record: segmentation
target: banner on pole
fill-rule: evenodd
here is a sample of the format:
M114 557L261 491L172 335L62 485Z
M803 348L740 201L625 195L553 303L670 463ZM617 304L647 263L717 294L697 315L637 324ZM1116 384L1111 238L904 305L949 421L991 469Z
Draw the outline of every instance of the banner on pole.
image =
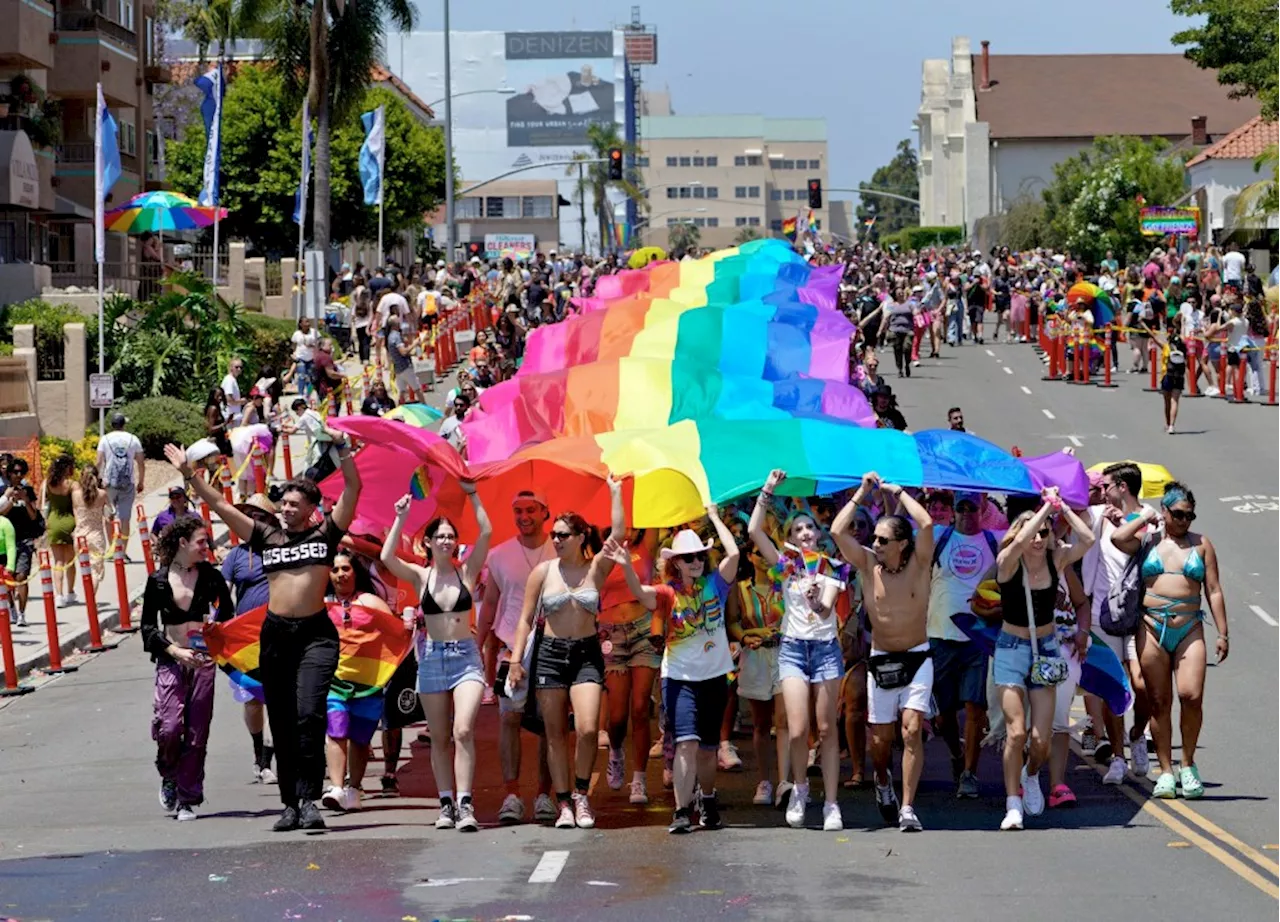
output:
M359 153L359 169L364 191L364 200L366 205L378 205L383 203L382 175L384 164L385 140L385 107L380 105L377 109L362 114L361 119L365 130L366 136Z
M1176 207L1170 206L1152 206L1142 208L1140 212L1140 224L1141 234L1152 236L1166 236L1170 235L1195 237L1198 233L1200 210L1197 206Z
M220 144L221 109L225 92L225 83L220 63L207 73L195 79L194 84L205 94L200 108L206 131L207 142L203 168L203 182L198 197L199 204L206 206L218 206L219 200Z
M295 206L293 214L294 223L303 224L305 220L305 202L307 198L311 168L311 157L313 141L313 133L310 119L309 106L309 100L304 99L302 115L303 131L303 147L301 157L300 181L295 196Z
M105 257L105 199L122 172L118 142L118 132L116 122L107 109L103 95L101 82L97 86L97 112L95 138L95 257L97 264L103 264Z

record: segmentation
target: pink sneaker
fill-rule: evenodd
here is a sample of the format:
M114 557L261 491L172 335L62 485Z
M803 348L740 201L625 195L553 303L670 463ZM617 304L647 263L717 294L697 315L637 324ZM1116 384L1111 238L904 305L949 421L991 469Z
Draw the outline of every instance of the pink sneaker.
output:
M1077 802L1077 798L1069 787L1064 784L1059 784L1051 789L1048 800L1048 806L1051 808L1074 807Z

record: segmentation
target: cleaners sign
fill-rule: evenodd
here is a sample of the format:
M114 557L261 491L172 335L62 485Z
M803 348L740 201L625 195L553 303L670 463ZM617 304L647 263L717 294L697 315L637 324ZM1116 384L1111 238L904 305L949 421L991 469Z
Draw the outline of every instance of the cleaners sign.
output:
M515 260L527 260L531 258L535 248L535 236L531 234L518 234L498 233L485 235L485 243L486 257L490 259L505 258L511 258Z

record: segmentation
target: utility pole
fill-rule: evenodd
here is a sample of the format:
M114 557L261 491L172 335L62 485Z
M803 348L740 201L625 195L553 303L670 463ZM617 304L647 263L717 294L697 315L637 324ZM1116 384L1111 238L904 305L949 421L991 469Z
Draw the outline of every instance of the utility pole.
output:
M578 163L579 185L579 207L580 215L579 219L582 244L583 255L586 255L587 251L585 198L586 189L583 169L584 165L581 161Z

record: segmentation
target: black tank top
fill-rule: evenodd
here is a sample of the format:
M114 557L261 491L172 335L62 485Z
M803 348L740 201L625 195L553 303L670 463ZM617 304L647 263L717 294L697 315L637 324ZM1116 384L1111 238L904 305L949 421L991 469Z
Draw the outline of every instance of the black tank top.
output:
M455 567L454 574L458 581L460 588L459 596L450 612L454 613L468 611L473 607L473 601L469 590ZM424 615L441 614L445 612L434 599L429 588L424 587L423 597L420 601L420 606Z
M1023 582L1025 569L1021 562L1016 571L1007 582L1001 581L999 585L1001 590L1001 603L1004 623L1012 626L1029 627L1026 606L1026 595ZM1036 626L1043 627L1053 623L1056 604L1059 577L1051 554L1047 554L1047 560L1051 581L1049 586L1043 589L1031 589L1031 597Z

